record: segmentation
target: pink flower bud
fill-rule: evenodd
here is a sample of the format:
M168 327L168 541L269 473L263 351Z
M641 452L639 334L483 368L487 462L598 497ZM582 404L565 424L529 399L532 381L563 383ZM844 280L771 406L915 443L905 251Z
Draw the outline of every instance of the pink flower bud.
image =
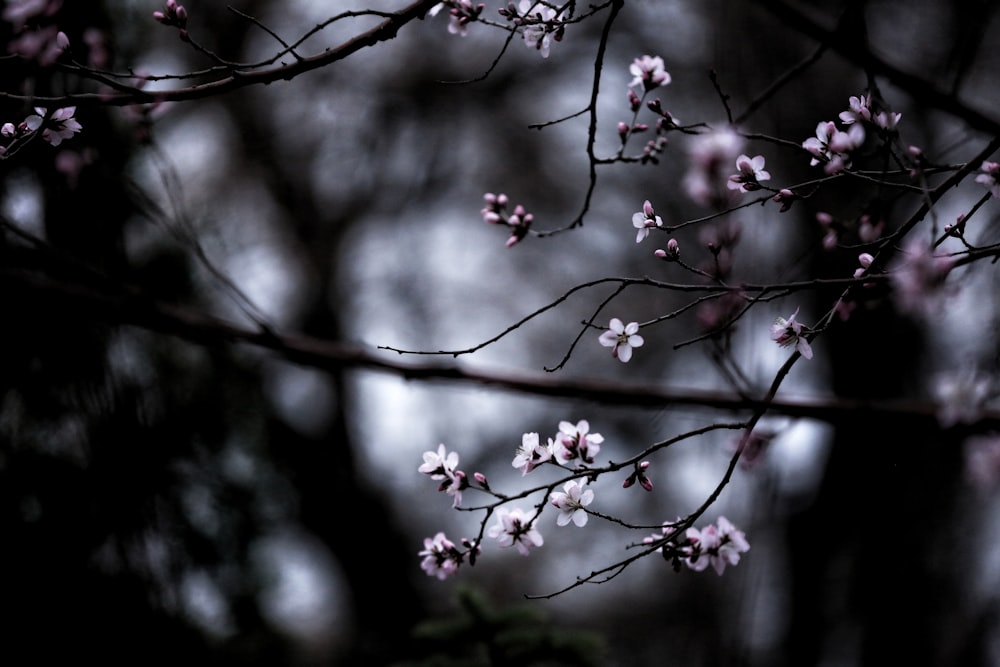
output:
M489 489L489 484L487 479L485 475L479 472L474 472L473 476L475 480L479 485L485 489Z
M70 44L69 40L67 36L64 32L61 31L57 33L56 39L56 43L59 49L63 51L69 48Z
M860 264L862 268L866 269L870 267L874 259L872 255L868 253L861 253L858 258Z

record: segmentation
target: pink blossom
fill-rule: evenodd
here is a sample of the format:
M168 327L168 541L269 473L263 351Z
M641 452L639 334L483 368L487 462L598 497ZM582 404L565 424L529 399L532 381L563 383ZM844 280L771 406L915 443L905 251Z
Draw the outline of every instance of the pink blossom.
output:
M807 359L811 359L814 355L804 333L805 326L796 320L799 310L797 309L788 319L778 317L771 326L771 338L782 347L794 346L799 353Z
M521 17L518 21L523 26L523 38L527 47L538 51L543 58L548 58L552 40L561 41L565 29L559 13L542 0L521 0L518 7Z
M728 189L722 189L722 183L728 183L728 171L741 152L744 144L743 138L730 128L699 135L693 139L689 152L689 168L682 182L685 191L692 200L701 205L725 205L731 200Z
M515 546L521 554L525 556L529 555L530 547L541 547L543 543L543 537L533 526L533 522L526 512L518 508L501 507L497 511L497 522L487 530L487 536L498 541L499 546L504 547Z
M749 551L750 547L743 532L738 530L724 517L720 516L715 525L710 525L700 530L692 527L685 532L690 548L690 554L684 561L690 569L703 572L710 564L719 576L723 573L727 565L734 566L739 562L741 553Z
M40 107L35 108L36 115L29 115L24 122L25 128L31 131L42 130L42 138L54 147L60 145L62 141L71 137L82 130L82 126L74 117L76 107L65 107L56 110L46 119L47 110Z
M561 511L557 518L557 525L565 527L571 520L577 527L583 527L588 522L588 514L584 508L591 503L594 497L594 492L590 489L585 488L586 480L572 480L563 485L563 492L554 492L550 494L550 502Z
M663 57L644 55L635 59L629 67L629 71L634 77L630 83L629 87L641 84L646 92L650 91L660 86L670 84L671 76L665 69Z
M825 162L824 171L829 174L836 173L851 166L851 152L862 146L866 137L864 129L860 124L852 124L846 132L838 130L832 121L818 123L816 130L816 136L806 139L802 145L813 157L810 162L812 167Z
M604 438L600 433L589 433L589 421L580 419L575 425L567 421L560 421L559 426L559 431L552 442L552 451L556 458L563 463L578 459L584 463L589 464L594 462L594 457L600 452L600 445L604 442Z
M469 23L476 21L486 5L482 3L473 6L471 0L444 0L427 11L430 16L435 16L444 8L448 8L450 16L448 29L449 33L461 36L466 36Z
M602 346L612 347L612 355L625 364L631 359L633 349L644 345L644 339L638 334L639 326L637 322L631 322L626 326L619 318L612 318L609 325L609 329L600 335L599 341Z
M994 198L1000 198L1000 162L984 161L980 167L981 173L975 178L975 182L981 184L988 189Z
M736 160L737 173L730 176L726 186L732 190L738 190L744 193L759 189L759 182L768 180L772 177L764 168L766 159L760 155L751 158L742 153Z
M175 26L183 30L186 26L186 21L188 17L185 7L176 3L176 0L166 0L164 11L157 11L153 12L153 18L157 21L168 26Z
M445 533L439 532L432 538L424 538L424 549L419 552L418 556L422 557L421 568L430 576L435 576L440 580L444 580L456 573L463 559L461 552L456 548L455 544L446 538Z
M871 100L862 94L861 96L851 96L849 99L849 110L839 113L839 118L845 125L849 125L859 121L870 121L872 117L870 107Z
M526 475L539 465L552 458L553 441L550 438L548 446L541 445L539 439L538 433L524 433L522 437L522 445L517 449L516 454L512 462L512 466L522 471L522 475Z
M423 454L424 463L418 468L418 472L429 475L431 479L438 480L445 479L448 475L453 474L457 467L459 460L459 456L457 452L448 452L444 444L439 444L437 451L428 451Z
M632 217L632 224L637 230L636 243L640 243L643 240L648 237L651 229L655 227L660 228L664 225L660 216L655 215L655 212L649 200L645 200L642 211L634 213Z

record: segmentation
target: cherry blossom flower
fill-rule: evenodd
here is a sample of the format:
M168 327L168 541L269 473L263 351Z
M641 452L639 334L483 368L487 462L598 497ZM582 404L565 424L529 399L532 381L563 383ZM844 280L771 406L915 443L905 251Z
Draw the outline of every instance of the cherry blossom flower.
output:
M663 57L644 55L635 59L629 67L629 71L634 77L628 86L630 87L642 84L645 93L671 82L671 76L665 69Z
M771 174L764 169L765 159L761 154L751 158L742 153L736 160L737 173L730 176L726 186L732 190L738 190L743 193L760 189L759 181L770 180Z
M988 189L994 198L1000 198L1000 162L984 161L980 167L981 173L975 178L975 182L981 184Z
M685 562L690 569L697 571L703 571L711 565L719 576L723 573L727 565L734 566L739 562L741 553L749 551L750 547L743 532L738 530L725 517L719 516L716 525L710 525L700 530L692 527L685 532L691 551Z
M459 456L457 452L448 452L444 444L439 444L438 450L425 452L423 456L424 463L418 468L418 472L429 475L431 479L438 480L445 479L448 475L452 475L456 469L459 461Z
M543 58L548 58L552 40L561 41L565 28L557 11L540 0L521 0L518 7L521 17L517 20L518 24L523 25L523 38L527 47L538 51Z
M472 4L471 0L444 0L427 11L430 16L435 16L444 8L448 8L450 16L448 28L449 33L458 35L463 37L467 35L469 23L476 21L485 7L484 3Z
M699 135L693 139L689 151L689 168L682 182L685 191L692 200L701 205L724 205L731 201L728 189L722 189L721 184L728 181L727 171L743 150L744 139L730 128Z
M626 364L631 358L633 349L644 345L644 339L638 334L639 326L637 322L631 322L625 326L619 318L612 318L609 325L609 329L600 335L599 341L602 346L612 347L612 356Z
M461 503L462 491L470 486L466 474L462 471L457 469L459 458L457 452L447 452L444 444L440 444L437 452L429 451L423 454L424 463L418 468L418 472L428 475L431 479L441 481L438 491L445 492L453 497L453 507L457 507Z
M496 539L500 547L515 546L520 553L525 556L529 555L530 547L541 547L543 543L543 537L533 526L532 520L527 513L519 508L512 508L502 507L497 510L497 522L487 530L487 536L492 539Z
M637 230L636 243L640 243L643 240L648 237L651 229L655 227L660 228L664 225L660 216L655 215L655 212L649 200L645 200L642 211L634 213L632 217L632 224Z
M664 521L659 533L655 533L641 539L643 544L658 544L665 541L665 539L677 532L676 526L680 521L679 517L676 521ZM663 553L663 546L655 548L654 553Z
M572 521L576 526L581 527L585 526L589 517L584 508L591 503L594 497L593 490L586 488L586 480L572 480L563 485L563 492L554 492L550 494L550 502L561 511L557 518L557 526L564 526Z
M71 138L75 134L82 130L82 126L74 117L76 107L65 107L56 110L46 119L47 109L36 106L34 115L29 115L24 122L24 126L27 130L34 131L41 129L43 139L53 146L59 146L63 140Z
M839 118L846 126L860 121L870 121L872 118L870 106L871 100L862 94L861 96L851 96L849 99L849 110L839 113Z
M838 130L832 121L818 123L816 130L816 136L806 139L801 146L813 155L809 165L815 166L825 162L824 171L830 175L850 167L851 163L851 152L863 145L866 135L863 127L859 124L852 124L846 132Z
M895 130L901 119L902 114L898 112L881 111L875 115L874 120L875 125L884 130L891 132Z
M552 453L553 443L551 438L547 446L540 444L538 433L524 433L522 437L522 445L517 449L516 454L512 462L512 466L522 471L522 475L526 475L539 465L552 458Z
M955 264L952 258L935 255L929 245L913 239L907 244L901 257L890 268L889 276L895 302L900 311L918 317L931 317L940 310L949 291L944 287L947 277Z
M589 421L581 420L575 425L567 421L560 421L559 426L559 431L552 442L552 450L556 458L563 463L578 459L587 464L594 463L594 457L600 452L600 444L604 442L604 438L600 433L589 433Z
M463 559L462 555L454 543L447 539L444 532L439 532L432 538L424 538L424 549L419 552L418 556L422 557L421 568L430 576L435 576L440 580L444 580L456 573Z
M799 353L808 360L814 356L810 346L803 333L805 329L804 325L796 320L799 310L798 308L788 319L778 317L771 326L771 338L782 347L794 346Z

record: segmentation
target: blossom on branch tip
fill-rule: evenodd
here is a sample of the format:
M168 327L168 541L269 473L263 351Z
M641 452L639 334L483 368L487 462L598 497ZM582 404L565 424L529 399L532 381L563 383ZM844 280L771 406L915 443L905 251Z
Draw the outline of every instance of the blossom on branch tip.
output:
M588 514L584 508L591 503L594 497L594 492L590 489L585 488L586 484L585 480L572 480L563 485L563 492L551 492L550 497L551 503L560 510L557 520L557 526L564 526L572 521L576 526L581 527L585 526L588 520Z
M975 181L988 189L994 198L1000 198L1000 162L984 161L980 167L980 174L976 176Z
M742 153L736 160L737 173L730 176L726 186L732 190L738 190L743 193L758 190L760 186L760 181L770 180L771 174L764 169L765 159L761 154L752 158Z
M849 99L849 110L839 113L839 118L846 126L861 121L870 121L872 118L870 106L870 99L863 95L859 96L851 96Z
M483 216L484 221L490 224L504 224L511 228L511 234L506 243L506 247L511 247L526 237L533 221L533 214L527 212L523 206L518 204L510 215L506 214L506 207L509 202L507 195L503 194L486 193L483 198L487 205L480 211Z
M799 310L798 308L788 319L778 317L770 328L772 340L784 347L794 346L799 353L808 360L814 356L811 347L804 334L805 326L796 320Z
M632 356L633 348L641 347L644 343L644 339L638 334L639 326L637 322L631 322L626 325L618 318L611 318L609 325L609 329L600 335L599 342L603 346L612 348L612 356L624 363L628 362Z
M866 136L864 129L860 124L852 124L846 132L838 130L832 121L818 123L816 130L816 136L806 139L801 146L813 156L810 162L811 167L824 163L824 171L829 174L840 172L851 166L851 152L862 146Z
M650 465L650 461L643 461L636 464L634 469L622 484L623 489L633 486L637 480L641 487L647 491L652 491L653 485L644 472Z
M63 140L68 139L82 130L82 126L74 117L76 107L66 107L58 109L48 116L46 108L35 107L36 115L29 115L22 124L23 128L28 131L37 131L41 129L43 139L53 146L59 146Z
M628 86L630 87L642 84L645 93L660 86L670 84L671 76L665 69L663 57L644 55L635 59L629 67L629 71L634 77Z
M663 222L660 216L657 216L649 200L645 200L643 206L643 210L633 214L632 219L632 224L637 230L636 243L640 243L643 240L648 237L651 228L663 226Z
M548 446L541 445L539 439L538 433L524 433L522 437L522 443L518 448L515 456L512 462L512 466L522 471L522 475L526 475L539 465L552 458L552 442L550 438Z
M175 26L181 29L185 29L188 16L185 7L176 3L176 0L166 0L164 11L157 11L153 12L153 18L162 24L169 26Z
M673 237L668 241L666 249L658 249L653 252L655 256L666 261L677 261L680 256L680 250L678 242Z
M588 420L580 420L575 425L567 421L560 421L559 426L559 431L551 442L552 453L562 463L567 463L578 458L582 463L589 464L594 462L594 457L600 452L600 444L604 442L604 437L598 433L590 433Z
M724 517L720 516L715 525L710 525L700 530L692 527L685 531L690 550L685 562L690 569L701 572L710 566L721 576L727 565L734 566L739 562L741 553L749 551L750 547L743 532L738 530Z
M496 539L500 547L515 546L522 555L527 556L530 552L530 547L541 547L544 541L542 535L534 528L532 519L521 508L512 508L502 507L497 510L497 522L487 530L487 536L492 539Z
M548 58L552 41L561 41L565 32L560 13L542 0L521 0L518 8L520 15L515 21L516 25L523 26L523 38L527 47L538 51L543 58ZM508 7L506 17L510 14Z
M459 458L457 452L447 452L444 444L440 444L437 451L428 451L423 454L424 463L418 468L418 472L428 475L431 479L441 481L438 490L444 492L453 497L453 507L457 507L461 503L462 491L470 486L466 474L462 471L457 469Z
M463 559L461 552L457 549L454 543L447 539L444 532L439 532L432 538L424 538L424 549L419 552L418 556L422 557L421 567L428 576L435 576L440 580L445 580L456 572Z
M449 33L465 37L468 31L468 24L477 20L485 7L484 3L472 4L471 0L444 0L433 7L427 12L431 16L435 16L444 8L448 7L450 18L448 29Z

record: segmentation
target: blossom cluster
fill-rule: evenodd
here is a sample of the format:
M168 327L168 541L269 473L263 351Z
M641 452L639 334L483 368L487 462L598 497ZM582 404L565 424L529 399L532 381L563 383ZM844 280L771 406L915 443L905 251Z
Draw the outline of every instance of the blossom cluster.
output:
M165 6L163 11L155 11L152 15L154 19L164 25L177 27L182 30L186 29L188 15L185 6L177 4L176 0L166 0Z
M517 6L512 1L499 10L500 14L515 26L521 28L524 42L527 47L536 51L544 58L548 58L553 41L560 42L565 37L565 17L563 10L543 0L521 0Z
M40 135L44 141L53 146L57 146L82 130L82 126L75 118L76 107L63 107L49 113L47 109L40 107L35 107L35 112L16 125L10 122L4 123L0 128L0 136L9 141L6 146L0 146L0 157L11 152L35 135Z
M741 554L749 551L750 547L743 531L738 530L726 517L720 516L715 523L700 529L692 527L687 529L683 538L678 540L675 533L677 522L665 522L660 533L655 533L643 539L643 543L649 545L660 544L656 550L675 563L678 568L682 564L694 571L703 571L711 566L718 575L722 574L727 566L736 566L740 560Z
M526 475L542 464L552 461L560 465L566 465L576 461L585 464L592 464L600 450L600 446L604 441L604 437L598 433L591 433L589 421L581 420L574 424L568 421L560 421L558 433L548 439L546 444L541 444L538 432L523 433L521 446L517 448L512 466Z
M823 163L825 173L833 174L850 168L855 153L864 145L867 135L866 126L873 128L884 135L896 132L896 128L902 117L900 113L877 108L871 96L860 95L849 97L849 108L837 115L844 129L840 129L834 121L822 121L817 126L815 136L806 139L801 146L812 155L810 163L813 167Z
M506 243L506 247L511 247L525 238L532 224L534 218L533 214L527 212L525 208L518 203L509 215L506 210L509 200L506 194L485 193L484 198L486 205L481 211L484 221L490 224L503 224L510 228L511 234Z
M634 59L628 70L633 77L627 88L627 97L632 117L629 122L621 121L616 124L622 152L632 135L648 132L651 126L645 122L638 122L638 115L648 94L654 90L671 82L671 76L666 70L662 57L658 56L643 55ZM651 162L656 164L658 160L657 155L663 152L668 144L667 133L678 128L677 122L670 112L665 110L659 97L645 102L645 107L657 116L653 137L647 140L639 159L643 163ZM640 92L635 91L636 86Z
M431 17L437 15L442 9L447 8L450 16L448 31L452 34L463 36L467 35L469 24L477 20L485 7L483 3L474 4L469 0L446 0L431 8L428 13Z

